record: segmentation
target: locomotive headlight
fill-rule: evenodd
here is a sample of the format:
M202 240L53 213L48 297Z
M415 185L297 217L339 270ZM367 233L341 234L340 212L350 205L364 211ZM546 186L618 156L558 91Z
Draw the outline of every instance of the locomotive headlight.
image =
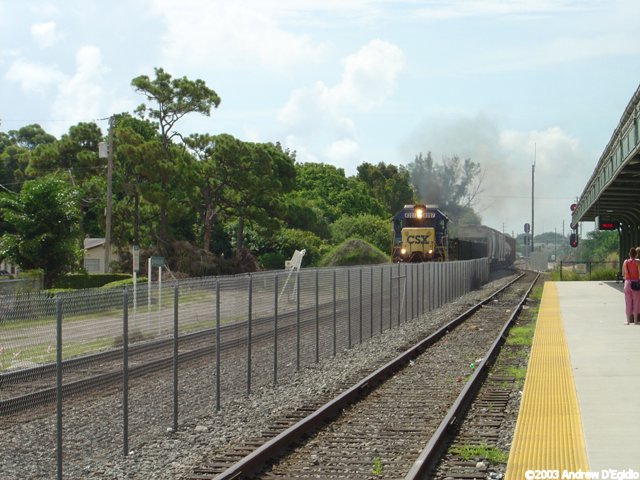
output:
M406 249L404 248L403 247L400 251L401 255L405 255L406 253Z
M431 248L428 252L429 255L433 254L433 250Z
M424 213L422 209L416 209L416 218L421 219L423 218Z

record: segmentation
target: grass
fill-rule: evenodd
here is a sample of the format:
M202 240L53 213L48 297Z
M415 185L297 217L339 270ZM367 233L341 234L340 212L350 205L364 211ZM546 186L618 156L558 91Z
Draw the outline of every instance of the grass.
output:
M375 457L373 460L373 466L371 470L372 474L377 476L382 474L382 462L380 457Z
M561 274L558 269L548 273L550 280L555 281L612 281L616 279L617 270L612 268L600 268L592 270L590 275L588 272L584 273L580 273L567 269L563 270L562 275L562 279L560 278Z
M505 341L506 345L519 346L531 346L535 328L535 324L528 324L530 325L512 327L509 331L509 333Z
M37 364L41 364L55 362L56 358L56 348L55 343L32 345L17 349L0 349L0 371L3 371L11 367L15 362L27 362ZM72 343L65 343L63 346L63 359L67 359L94 353L112 348L114 347L114 338L104 338L91 341Z
M454 446L449 449L449 453L460 456L463 460L467 461L474 457L494 463L506 464L508 459L508 453L505 452L494 447L490 447L484 444L478 445L464 445Z
M516 388L521 389L523 388L526 375L527 371L527 366L521 367L513 367L511 366L506 369L506 374L513 377L515 380L515 384Z

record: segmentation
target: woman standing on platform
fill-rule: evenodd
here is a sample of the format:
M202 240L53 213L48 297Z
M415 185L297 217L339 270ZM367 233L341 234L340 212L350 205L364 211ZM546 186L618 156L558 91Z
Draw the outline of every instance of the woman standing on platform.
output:
M623 264L624 286L625 307L626 315L626 324L635 323L640 325L640 273L636 259L637 255L636 247L629 250L629 258L625 260ZM632 288L632 282L639 284L637 290Z

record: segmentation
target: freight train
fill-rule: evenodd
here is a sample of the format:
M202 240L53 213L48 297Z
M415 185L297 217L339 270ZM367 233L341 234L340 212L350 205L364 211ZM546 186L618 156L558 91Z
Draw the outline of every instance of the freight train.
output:
M391 254L393 262L412 262L435 261L460 260L488 257L493 267L503 267L512 265L515 259L515 239L489 227L478 225L459 226L457 238L449 238L447 234L449 219L442 211L435 207L417 204L419 205L407 205L392 218L392 243Z

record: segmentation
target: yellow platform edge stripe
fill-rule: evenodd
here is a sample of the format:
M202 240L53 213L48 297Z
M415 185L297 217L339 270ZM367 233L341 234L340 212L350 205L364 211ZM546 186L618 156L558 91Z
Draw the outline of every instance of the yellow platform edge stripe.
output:
M519 412L504 480L519 480L526 479L525 472L533 470L588 471L588 463L582 426L570 359L561 319L557 288L555 282L545 282L532 344Z

